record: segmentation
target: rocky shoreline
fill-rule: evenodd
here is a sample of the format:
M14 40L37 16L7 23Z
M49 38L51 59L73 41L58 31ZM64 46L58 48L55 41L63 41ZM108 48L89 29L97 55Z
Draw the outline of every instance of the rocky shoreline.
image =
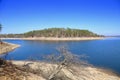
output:
M68 37L64 38L63 36L63 38L53 37L28 37L26 38L2 38L3 40L6 39L19 40L37 40L50 41L75 41L88 40L95 40L104 39L106 37Z
M64 78L62 77L66 77L66 79L65 78L61 80L119 80L120 80L120 77L119 77L115 74L109 71L103 70L105 69L96 68L92 66L83 66L85 65L78 66L74 66L73 64L72 69L67 69L69 68L65 67L58 73L58 76ZM49 74L51 74L51 72L53 72L58 65L57 64L53 64L45 62L41 62L29 61L13 61L13 64L17 65L22 66L26 64L29 64L26 66L29 66L29 68L39 71L43 72L40 74L41 76L34 75L35 77L28 76L30 77L28 78L32 78L29 80L48 80L43 77Z

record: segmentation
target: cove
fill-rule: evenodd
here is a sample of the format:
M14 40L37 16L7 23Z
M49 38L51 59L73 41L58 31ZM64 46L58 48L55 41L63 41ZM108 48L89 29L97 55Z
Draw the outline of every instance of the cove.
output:
M13 51L9 52L7 55L6 59L21 60L26 60L31 57L38 57L44 55L50 54L53 53L57 53L57 52L56 48L62 45L67 45L67 46L69 50L70 51L75 54L80 55L85 54L83 55L89 56L86 59L89 63L95 66L101 67L109 69L111 69L116 72L119 73L120 73L120 60L119 62L120 58L120 38L107 38L109 39L100 40L96 40L80 41L39 41L35 40L37 41L29 40L4 40L4 41L12 43L21 45L21 46Z

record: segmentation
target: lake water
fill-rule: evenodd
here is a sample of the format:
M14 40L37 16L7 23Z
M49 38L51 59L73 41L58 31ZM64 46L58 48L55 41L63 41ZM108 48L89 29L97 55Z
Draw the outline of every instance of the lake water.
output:
M44 41L34 41L18 40L4 40L4 41L17 44L21 45L20 47L11 52L9 52L8 56L7 54L7 59L11 58L15 60L25 60L29 58L30 57L37 57L39 56L57 52L56 48L62 45L67 45L67 46L72 53L80 55L83 54L87 55L89 57L86 59L90 64L94 64L92 65L101 67L105 68L108 68L113 70L119 73L120 73L120 38L107 38L109 39L99 40L83 41L69 41L59 42L55 41L57 42L50 41L52 42Z

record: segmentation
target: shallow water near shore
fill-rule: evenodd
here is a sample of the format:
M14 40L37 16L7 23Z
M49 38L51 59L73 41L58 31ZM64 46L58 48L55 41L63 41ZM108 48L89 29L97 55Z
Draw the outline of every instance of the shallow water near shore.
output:
M120 60L119 62L120 58L120 38L106 38L108 39L101 40L79 41L39 41L23 40L4 40L4 41L12 43L21 45L21 46L13 51L8 53L6 57L6 59L22 60L26 60L31 57L38 58L40 56L52 53L57 53L57 52L56 48L62 45L67 45L67 46L72 53L79 55L83 54L89 57L86 58L86 59L89 63L94 65L100 67L111 69L114 71L117 71L115 72L120 73Z

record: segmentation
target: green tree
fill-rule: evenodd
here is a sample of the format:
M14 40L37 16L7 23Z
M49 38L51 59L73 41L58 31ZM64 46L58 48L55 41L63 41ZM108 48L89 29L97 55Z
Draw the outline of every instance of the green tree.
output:
M2 30L2 24L0 24L0 33ZM1 37L0 39L0 43L2 43Z
M37 30L36 30L24 33L25 34L17 34L3 35L1 36L12 37L55 37L59 38L64 37L96 37L100 36L88 30L75 29L67 28L47 28L49 29ZM0 25L1 30L2 29L2 25Z

